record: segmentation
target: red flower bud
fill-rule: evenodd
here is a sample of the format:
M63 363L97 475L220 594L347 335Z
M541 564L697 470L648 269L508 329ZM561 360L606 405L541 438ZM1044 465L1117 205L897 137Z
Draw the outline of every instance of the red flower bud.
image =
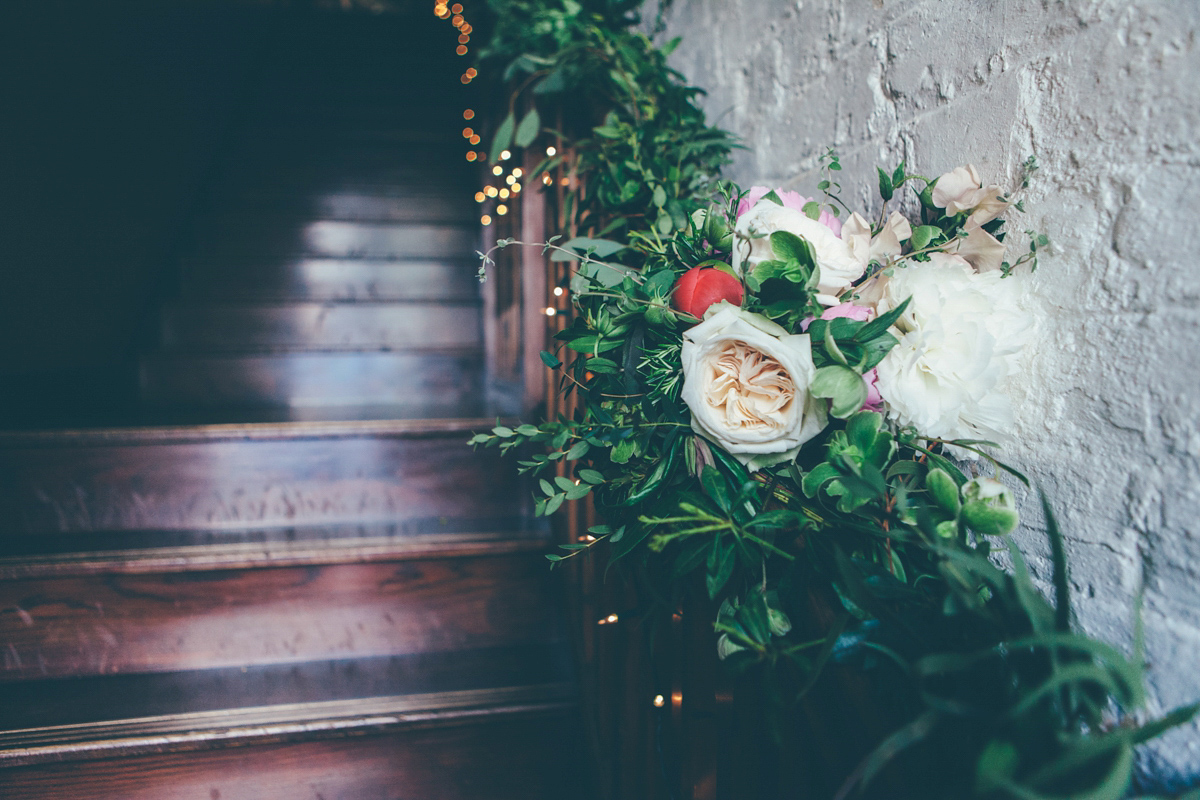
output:
M672 298L673 306L678 310L700 319L710 306L724 300L740 307L744 296L743 287L739 280L727 272L713 267L694 267L683 274L676 283Z

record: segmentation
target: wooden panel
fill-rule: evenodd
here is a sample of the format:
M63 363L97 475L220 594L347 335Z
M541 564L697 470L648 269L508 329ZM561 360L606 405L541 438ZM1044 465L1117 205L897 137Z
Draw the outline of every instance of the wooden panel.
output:
M169 348L213 350L283 349L335 350L340 349L382 350L439 347L482 347L480 314L477 304L429 303L328 303L173 305L164 309L162 319L162 342Z
M11 437L0 453L0 525L10 534L146 529L181 530L262 528L303 524L380 521L398 523L481 520L512 516L526 506L525 491L509 464L502 464L494 451L474 451L465 445L466 434L456 431L469 423L453 426L444 437L418 438L387 434L387 424L213 426L214 438L170 439L169 434L155 443L152 435L117 437ZM263 431L263 439L242 438L258 430ZM232 438L218 438L226 430Z
M539 555L520 554L490 557L428 559L415 561L156 574L136 574L14 580L0 584L0 641L4 641L2 680L59 676L180 670L293 662L305 660L484 648L524 641L543 641L555 635L547 569Z
M588 776L580 770L576 728L564 717L531 714L475 721L471 726L409 730L393 734L178 754L152 755L116 760L41 765L0 771L0 791L7 800L43 800L86 797L92 800L395 800L491 800L570 797L585 800L590 796Z
M303 407L389 405L404 417L427 417L476 416L482 413L482 354L472 350L392 353L370 352L317 352L192 355L160 353L142 358L141 377L142 395L147 405L197 407L242 406L282 406Z
M325 259L300 259L280 262L188 262L183 271L183 295L190 297L242 297L329 300L471 300L479 297L480 285L476 275L477 263L468 261L437 260Z

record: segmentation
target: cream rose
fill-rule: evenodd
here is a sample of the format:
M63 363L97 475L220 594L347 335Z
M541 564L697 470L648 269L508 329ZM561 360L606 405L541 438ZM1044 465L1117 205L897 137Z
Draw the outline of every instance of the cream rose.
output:
M804 239L813 247L819 272L817 301L825 306L839 305L839 296L864 274L868 262L858 256L846 242L825 225L810 218L802 211L782 206L768 200L762 200L738 219L735 231L732 265L739 273L763 261L777 258L770 243L770 234L779 231L786 231Z
M786 330L762 317L722 303L700 324L684 332L682 350L684 382L681 395L692 414L692 428L754 470L794 458L801 446L819 433L826 426L825 402L812 397L808 390L815 372L808 335L789 335Z

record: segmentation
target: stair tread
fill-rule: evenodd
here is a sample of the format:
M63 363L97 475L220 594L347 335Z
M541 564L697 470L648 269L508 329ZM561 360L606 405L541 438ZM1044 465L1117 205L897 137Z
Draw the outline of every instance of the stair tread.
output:
M396 562L427 558L490 556L523 553L536 554L549 548L548 541L537 533L522 529L518 520L496 520L501 530L461 532L408 532L385 535L361 535L362 531L340 535L286 539L251 535L260 531L224 535L221 542L202 541L213 537L190 531L199 543L176 544L180 532L165 531L119 532L114 536L73 537L64 543L62 535L11 537L5 542L5 552L20 554L0 556L0 581L55 576L184 572L306 565L323 565L380 561ZM120 547L117 542L132 537L152 546Z
M437 419L387 419L262 422L238 422L234 423L39 430L35 431L0 431L0 447L19 447L65 445L95 445L245 440L316 439L357 437L422 438L454 435L490 429L496 422L494 417L465 417Z
M566 643L542 641L466 650L151 673L59 678L11 683L0 688L0 717L8 728L0 733L0 765L213 747L371 731L468 717L568 707L576 693Z

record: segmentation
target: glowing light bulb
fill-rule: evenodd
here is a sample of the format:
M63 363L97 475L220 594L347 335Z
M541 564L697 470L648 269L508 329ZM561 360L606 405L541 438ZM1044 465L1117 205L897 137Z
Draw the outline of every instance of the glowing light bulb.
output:
M465 73L468 77L472 79L478 75L478 71L474 68L468 68Z
M552 293L556 296L562 296L565 292L564 287L555 287Z
M516 182L516 178L512 175L510 175L506 177L506 183L510 186Z
M569 186L570 181L568 177L565 177L561 178L560 183L563 186Z
M459 44L456 49L457 55L462 56L468 53L468 47L464 44Z
M508 150L503 150L500 156L500 160L510 160L512 153Z
M499 197L502 199L507 199L510 195L510 190L502 188L499 192Z
M470 120L474 118L475 112L471 109L467 109L463 111L463 120Z
M554 146L548 146L545 151L547 156L552 156L556 155L557 151Z
M506 215L508 211L508 207L503 204L499 204L496 208L496 213L501 216Z
M552 179L550 175L543 175L542 180L543 184L548 185L552 184Z
M459 44L464 44L464 45L468 43L470 38L467 34L460 34L458 38Z
M471 136L469 140L470 144L475 145L479 144L481 140L479 135L476 134Z
M665 703L665 697L661 694L657 694L653 699L653 703L654 707L659 708L664 707Z
M455 13L455 14L451 21L453 26L457 27L461 26L464 22L463 18L460 13Z
M612 613L607 616L597 621L597 624L603 625L606 624L615 624L618 620L618 614Z
M461 14L463 11L463 5L455 3L452 7L453 13L457 14Z
M520 192L522 187L520 183L514 183L511 188L512 193L515 194Z
M492 218L486 214L481 217L481 224L485 226L489 226L492 222Z
M475 161L477 157L476 153L472 151L468 151L466 154L466 159L470 162Z
M521 177L523 175L523 171L519 166L513 169L511 174L514 179Z
M486 197L484 192L480 191L475 194L475 201L481 203L485 201Z
M492 170L493 174L498 176L503 173L503 168L497 165Z
M489 197L497 197L497 191L495 187L489 186L484 189L486 195Z
M475 135L473 128L469 127L465 127L462 132L463 137L469 139Z
M556 308L551 307L547 307L544 313L549 317L556 316L558 312Z

